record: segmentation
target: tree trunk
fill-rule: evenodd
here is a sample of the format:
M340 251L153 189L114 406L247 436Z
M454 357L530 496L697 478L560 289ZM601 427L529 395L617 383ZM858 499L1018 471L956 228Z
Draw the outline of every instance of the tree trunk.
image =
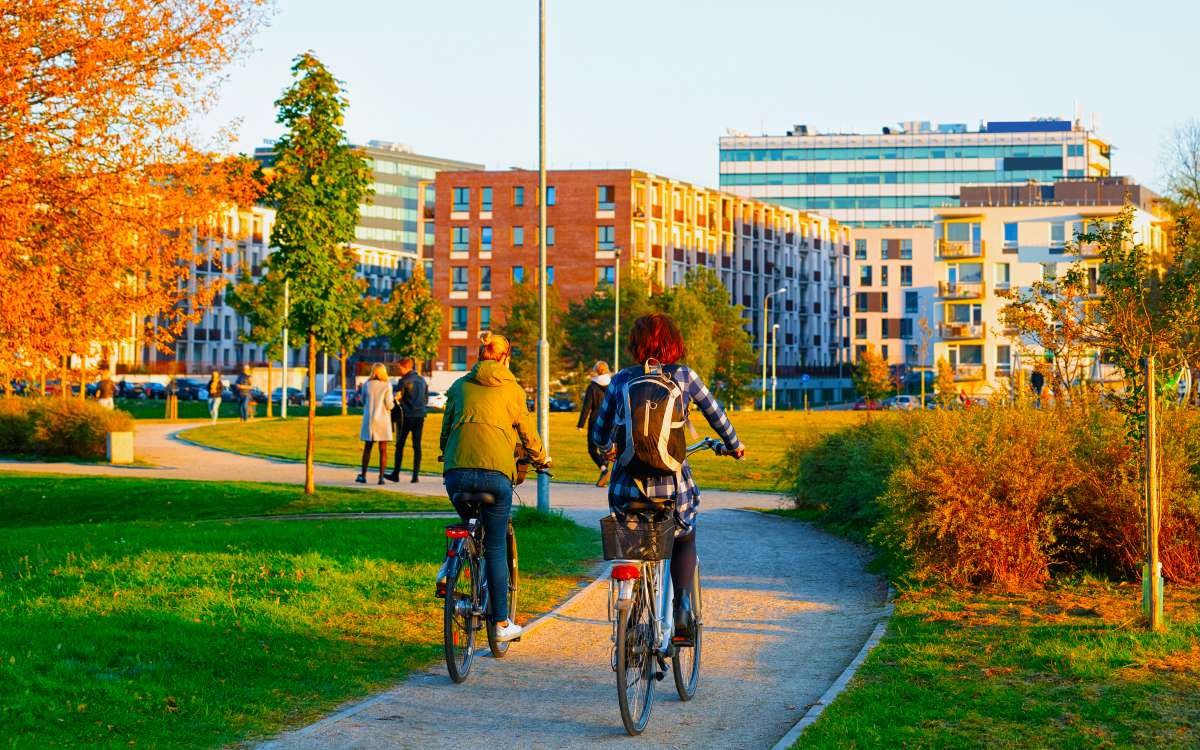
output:
M346 368L348 355L344 349L340 351L340 373L341 395L341 415L345 417L348 413L347 402L346 379Z
M67 357L65 355L60 358L60 397L65 400L67 398L70 388L69 374Z
M266 405L266 416L268 419L272 417L272 405L273 383L273 371L272 362L269 358L267 361L267 371L268 383Z
M316 402L315 397L315 379L313 375L316 371L316 344L315 335L310 332L308 339L308 404L307 439L305 459L305 494L310 495L315 494L314 467Z

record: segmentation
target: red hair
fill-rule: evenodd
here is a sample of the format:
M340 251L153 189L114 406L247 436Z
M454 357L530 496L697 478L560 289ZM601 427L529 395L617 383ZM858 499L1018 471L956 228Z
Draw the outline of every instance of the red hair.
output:
M678 327L671 317L664 314L656 313L640 317L634 322L630 337L629 351L640 364L650 359L654 359L663 364L674 364L685 356L685 345Z

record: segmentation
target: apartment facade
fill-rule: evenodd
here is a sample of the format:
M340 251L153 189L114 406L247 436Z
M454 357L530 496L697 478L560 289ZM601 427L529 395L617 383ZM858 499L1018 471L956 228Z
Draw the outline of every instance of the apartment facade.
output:
M937 210L957 204L960 187L967 185L1013 185L1035 180L1048 183L1060 178L1102 177L1111 173L1110 145L1077 121L1048 119L1021 121L989 121L972 131L964 124L939 124L917 121L882 128L880 133L814 133L804 125L795 126L783 135L729 135L719 140L720 187L732 193L808 211L818 211L843 223L861 227L910 226L930 225Z
M830 370L847 361L849 342L849 232L828 218L685 183L645 172L626 170L552 170L547 177L547 274L564 304L591 295L599 285L614 282L619 249L621 274L634 270L660 289L683 283L689 270L704 267L716 273L730 292L732 300L745 306L747 325L760 352L765 311L768 332L776 325L777 370L785 376L780 391L798 390L800 370ZM448 308L435 369L451 373L467 370L475 360L477 333L500 324L514 284L538 284L538 174L530 170L442 172L437 176L433 292ZM765 303L766 295L784 288Z
M888 227L884 228L853 228L852 233L851 273L850 277L853 356L855 362L869 344L892 366L896 375L904 375L919 367L931 367L933 360L935 278L933 227Z
M1060 181L1051 184L1014 186L1003 190L983 187L963 188L960 206L942 209L936 214L934 228L937 338L934 357L949 362L959 389L969 395L1004 397L1015 382L1028 382L1029 373L1043 352L1031 341L1021 339L1001 321L1000 312L1006 303L995 292L1012 288L1029 289L1034 282L1055 277L1074 262L1082 263L1088 275L1092 294L1099 294L1099 249L1093 245L1071 246L1076 237L1117 216L1128 202L1133 206L1133 239L1154 250L1165 247L1166 237L1154 194L1122 177ZM1098 352L1093 352L1094 362L1086 377L1103 381L1111 375Z

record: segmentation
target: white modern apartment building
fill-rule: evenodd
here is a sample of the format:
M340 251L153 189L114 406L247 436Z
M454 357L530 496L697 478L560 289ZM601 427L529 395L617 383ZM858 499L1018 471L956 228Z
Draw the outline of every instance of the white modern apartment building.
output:
M1093 294L1099 294L1099 249L1085 244L1072 251L1070 244L1078 235L1089 232L1097 222L1111 221L1128 204L1133 207L1133 240L1155 250L1166 246L1162 219L1156 208L1157 195L1123 177L1076 180L1061 180L1050 185L1033 184L1006 188L963 188L961 206L938 210L932 230L936 253L935 276L936 358L949 362L960 390L970 395L997 397L1009 394L1013 376L1019 372L1024 383L1042 351L1033 342L1019 338L1001 322L1000 311L1007 302L996 295L997 289L1028 288L1036 281L1055 277L1075 261L1084 263ZM1101 381L1110 375L1097 351L1087 377Z
M1035 180L1048 183L1061 178L1105 176L1110 174L1110 145L1077 121L1045 119L1022 121L989 121L970 131L965 124L939 124L917 121L882 128L880 133L813 133L804 125L796 125L784 135L731 135L720 138L720 188L734 193L795 208L823 213L841 222L863 227L930 225L937 210L957 204L960 188L965 185L1013 185Z
M853 354L855 362L870 343L898 373L906 373L917 367L931 367L933 360L935 273L933 227L888 227L884 228L853 228L850 285Z

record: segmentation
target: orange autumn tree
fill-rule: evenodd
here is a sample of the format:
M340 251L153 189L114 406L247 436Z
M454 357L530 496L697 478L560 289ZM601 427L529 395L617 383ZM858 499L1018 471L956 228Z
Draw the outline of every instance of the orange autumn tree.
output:
M189 118L208 109L220 69L239 56L265 15L265 5L251 0L0 0L4 34L0 34L0 205L0 343L0 376L22 373L35 376L72 354L95 355L97 346L138 336L164 346L211 300L213 289L189 279L197 228L203 230L228 203L251 200L257 189L252 166L244 160L221 161L197 144L187 130Z

